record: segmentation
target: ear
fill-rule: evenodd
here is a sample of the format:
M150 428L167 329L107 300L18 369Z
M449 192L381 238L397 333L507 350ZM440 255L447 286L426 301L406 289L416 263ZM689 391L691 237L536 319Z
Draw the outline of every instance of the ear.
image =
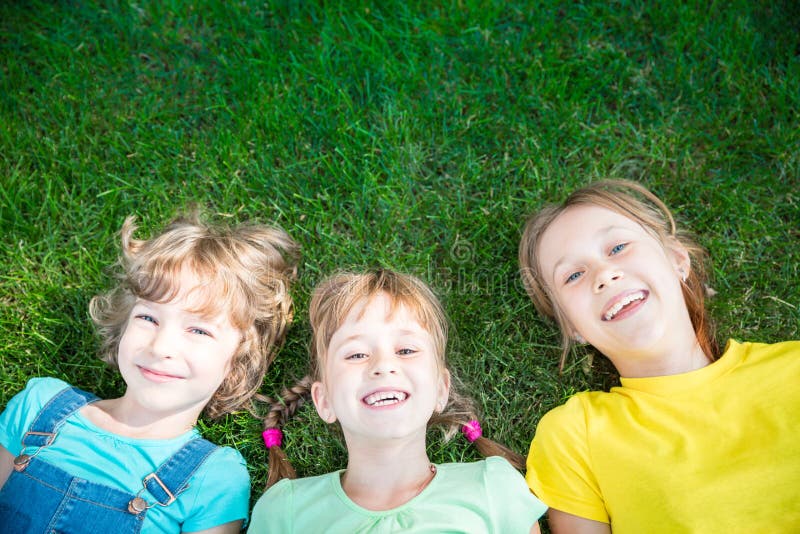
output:
M678 276L684 280L688 277L691 267L691 261L689 252L676 238L671 237L666 245L666 251L669 259L678 274Z
M445 368L441 373L439 379L437 395L437 405L435 410L436 414L442 412L446 406L449 398L449 393L451 385L451 378L449 370Z
M325 386L322 382L316 381L311 385L311 396L317 412L321 419L329 424L334 423L337 419L332 406L328 398L327 390Z

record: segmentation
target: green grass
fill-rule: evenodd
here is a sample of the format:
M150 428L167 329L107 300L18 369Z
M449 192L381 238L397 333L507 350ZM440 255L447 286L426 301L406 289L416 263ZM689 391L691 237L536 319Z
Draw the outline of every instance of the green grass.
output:
M559 338L553 327L536 316L517 276L516 249L525 215L587 181L603 177L635 178L654 189L712 252L717 298L711 303L722 336L769 342L799 337L800 275L800 9L795 2L473 2L173 2L2 2L0 10L0 407L33 376L53 375L107 397L121 394L124 383L94 357L97 345L86 310L90 297L108 288L118 249L117 233L125 215L138 214L145 236L187 204L198 203L231 222L255 219L282 225L303 247L301 279L294 289L298 318L261 391L273 395L305 371L309 330L305 312L314 283L336 269L386 266L423 276L442 297L454 327L449 361L482 407L486 432L524 453L541 415L577 391L614 384L607 366L576 353L564 375L558 373ZM307 408L288 426L288 453L303 476L323 473L345 465L343 442ZM261 493L267 469L259 422L243 412L204 425L208 437L240 449L251 466L255 497ZM435 462L477 458L461 438L445 445L432 434L431 454Z

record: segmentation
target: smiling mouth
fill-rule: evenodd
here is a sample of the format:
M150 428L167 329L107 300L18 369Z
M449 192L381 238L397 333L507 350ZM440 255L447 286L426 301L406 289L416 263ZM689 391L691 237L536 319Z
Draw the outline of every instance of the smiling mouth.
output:
M405 401L408 397L407 393L400 391L383 391L370 394L363 398L363 402L372 407L379 407L393 405Z
M645 300L647 296L647 292L643 291L638 291L627 295L614 304L610 309L603 314L602 319L605 321L609 321L613 319L621 312L626 309L632 304Z
M181 379L182 377L160 372L150 369L143 367L138 367L143 376L149 380L156 382L164 382Z

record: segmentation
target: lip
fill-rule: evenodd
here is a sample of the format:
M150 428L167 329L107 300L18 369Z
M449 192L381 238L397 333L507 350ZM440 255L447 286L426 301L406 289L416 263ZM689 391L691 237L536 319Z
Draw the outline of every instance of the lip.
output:
M384 387L371 390L361 397L361 401L367 408L381 410L392 409L402 405L410 398L410 394L403 389L390 387ZM382 400L390 400L394 396L397 401L381 404ZM369 404L368 399L374 396L373 404ZM381 399L381 397L386 397L386 399Z
M649 298L649 291L644 289L634 289L619 293L606 303L601 313L601 320L606 322L622 320L636 313ZM642 297L632 301L616 311L611 318L606 318L608 314L631 297L640 295L641 293Z
M150 381L160 383L168 382L183 379L183 377L178 376L141 366L137 366L141 373L143 377Z

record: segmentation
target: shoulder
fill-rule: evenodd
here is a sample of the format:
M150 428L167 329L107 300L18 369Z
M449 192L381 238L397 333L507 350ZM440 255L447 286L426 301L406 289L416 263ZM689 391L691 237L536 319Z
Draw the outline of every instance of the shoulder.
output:
M209 458L213 457L214 462L232 465L236 464L237 465L246 466L246 461L240 452L232 447L216 445L214 450L209 456Z
M190 479L186 497L189 511L184 521L184 531L200 531L235 520L247 518L250 498L250 479L245 461L239 452L229 447L216 447L197 469Z
M497 486L517 485L526 489L523 476L505 459L499 456L491 456L476 462L447 464L443 466L446 470L447 476L459 484L467 484L472 481L479 482L482 487L489 488Z
M527 468L526 479L531 489L540 497L546 496L543 486L543 480L548 480L564 469L574 469L576 465L587 464L590 454L588 443L590 419L595 406L604 402L607 396L613 396L613 394L598 392L586 392L574 395L566 403L551 410L544 415L537 425L527 459Z
M785 341L771 344L752 342L739 342L730 338L727 344L722 357L738 357L745 361L777 359L790 356L793 357L800 355L800 340Z
M206 485L210 482L213 486L218 483L224 487L230 488L232 486L247 486L249 489L249 474L247 468L246 462L241 454L236 450L230 447L222 446L217 446L204 462L198 470L197 476L202 476L205 480Z
M515 476L520 476L518 471L512 466L508 460L500 456L491 456L486 458L482 462L485 466L485 470L487 473L508 475Z
M499 456L491 456L482 460L471 462L464 462L443 464L437 468L446 473L449 478L463 478L463 479L484 477L488 475L519 475L515 468L505 459Z
M23 413L32 419L57 393L72 386L57 378L43 377L41 378L31 378L25 386L23 390L17 393L8 403L4 411L11 411L15 410Z
M444 464L439 467L442 475L441 485L447 492L452 491L470 492L479 495L485 492L490 496L497 495L499 491L505 498L517 494L532 497L525 482L524 477L504 458L497 456L491 456L482 460L473 462Z
M592 449L590 445L590 427L602 426L602 421L618 408L618 399L622 395L600 392L589 392L576 394L564 404L548 412L539 423L528 454L526 480L531 491L549 506L579 516L607 522L602 494L594 472Z
M330 501L325 499L334 493L333 477L339 477L339 471L322 475L297 479L283 479L272 486L259 498L254 507L248 533L255 534L263 532L281 532L292 531L294 527L296 516L304 510L318 506L323 506L328 514L334 512L329 508Z
M447 495L459 495L460 501L473 499L484 511L490 523L495 526L495 531L506 532L528 531L538 518L543 515L547 507L535 496L530 491L523 476L504 458L497 456L490 456L483 460L467 463L446 464L442 466L445 475L441 489Z
M0 444L13 454L18 454L20 449L20 440L42 408L59 392L71 386L60 379L49 378L36 378L30 379L23 390L15 395L8 403L0 415Z
M332 478L340 476L338 471L321 475L296 479L283 479L271 486L259 500L262 506L273 506L276 502L281 501L294 500L296 495L304 501L313 501L317 500L322 496L333 492Z
M589 453L588 441L599 435L601 439L603 430L608 422L616 420L620 415L626 413L628 406L632 401L622 388L613 388L610 392L594 391L576 393L563 404L547 412L537 424L528 457L528 469L545 467L556 458L587 458Z
M572 433L577 432L585 432L587 419L592 412L613 401L616 395L612 393L594 391L578 393L569 398L565 403L552 409L544 415L537 425L536 437L552 433L560 434L566 432Z
M29 408L39 407L43 406L58 393L63 390L71 387L71 385L64 381L56 378L48 377L39 377L35 378L31 378L27 383L23 391L17 395Z
M253 509L253 524L256 524L256 519L263 514L268 515L272 515L271 509L278 510L286 510L290 508L295 485L297 481L290 479L282 479L267 489L258 499Z
M517 490L523 490L528 494L528 488L521 473L508 462L505 458L498 456L491 456L480 462L475 462L483 464L483 471L487 486L493 488L498 487L502 487L509 492Z

